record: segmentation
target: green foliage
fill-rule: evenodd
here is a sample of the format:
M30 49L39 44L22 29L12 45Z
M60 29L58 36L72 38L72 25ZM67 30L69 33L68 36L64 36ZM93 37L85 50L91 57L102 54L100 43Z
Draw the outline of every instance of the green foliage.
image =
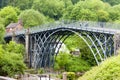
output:
M23 64L23 59L21 55L20 54L12 53L7 53L5 54L4 54L0 60L0 64L1 62L0 67L1 65L0 71L0 75L2 75L7 76L5 75L14 76L16 74L23 74L25 69L26 68L24 62Z
M60 67L57 61L56 63L55 61L54 66L54 70L60 70Z
M33 1L34 0L13 0L15 1L11 0L10 1L9 5L20 8L21 10L30 9L32 7Z
M71 59L66 69L67 71L76 72L84 72L90 69L90 67L89 63L86 62L88 61L83 60L81 57L77 57L73 56L69 59Z
M120 55L117 56L113 57L112 57L106 60L98 66L94 67L89 71L84 74L86 75L84 75L77 80L119 80L120 78Z
M34 0L0 0L0 7L4 7L10 5L8 6L12 6L20 8L22 10L23 10L31 8L33 1Z
M73 4L75 4L80 1L82 0L71 0Z
M108 10L110 18L112 21L117 21L115 20L120 21L120 5L116 5L114 6L109 9Z
M24 55L25 49L23 45L21 44L17 44L16 42L10 41L9 44L5 45L5 50L12 53L15 53Z
M75 49L79 49L80 51L80 55L83 60L87 62L91 65L94 66L92 65L96 65L96 63L94 57L91 52L87 45L86 44L80 37L76 35L74 35L70 36L70 37L66 39L65 44L70 51L75 51Z
M64 53L59 53L57 57L56 58L57 65L56 63L57 67L59 64L59 68L64 69L66 69L67 65L68 65L70 60L69 61L70 57L70 54Z
M0 43L3 43L4 40L3 39L5 32L4 22L3 18L0 17Z
M94 12L89 10L90 9L81 9L78 16L76 16L76 19L79 20L79 19L84 21L88 21L92 20L93 21L97 21L97 16Z
M26 67L23 61L23 56L21 54L17 54L13 52L10 52L2 48L4 47L1 45L0 46L0 57L1 55L0 60L0 75L7 76L12 76L16 74L23 74L25 69L26 69Z
M77 20L92 21L105 21L103 22L108 21L109 21L109 14L106 10L106 8L107 8L111 7L107 4L106 4L99 0L83 0L85 1L80 1L76 4L73 6L68 7L65 12L65 14L63 14L63 19L64 19L68 18L66 19Z
M98 21L105 22L109 21L109 13L105 11L101 10L98 10L97 15L98 13Z
M53 19L57 20L61 17L63 13L63 9L65 8L65 5L63 1L61 0L43 0L45 1L41 0L35 0L33 4L33 9L37 10L45 15L50 17L51 18L55 18Z
M113 6L116 5L120 4L120 0L101 0L108 3Z
M72 4L70 7L69 5L66 9L65 7L64 13L62 17L62 19L70 19L71 18L71 14L69 13L71 13L74 6ZM68 17L68 15L69 15L69 16Z
M45 22L45 18L43 14L39 13L39 12L32 9L28 9L30 10L26 10L21 13L19 17L19 20L20 18L23 22L23 25L25 28L37 26L43 24Z
M42 68L41 68L38 70L38 74L43 74L44 73L44 69Z
M90 69L90 65L85 61L80 58L80 56L76 57L77 56L73 56L67 53L59 53L56 58L56 61L54 67L55 70L60 70L61 69L62 70L76 72L82 72L86 71Z
M5 20L4 23L5 27L6 26L10 23L12 22L16 22L17 21L17 17L19 13L19 9L16 8L11 6L6 6L8 7L4 7L4 8L0 10L0 17L4 19Z
M75 80L75 73L73 72L67 72L67 80Z

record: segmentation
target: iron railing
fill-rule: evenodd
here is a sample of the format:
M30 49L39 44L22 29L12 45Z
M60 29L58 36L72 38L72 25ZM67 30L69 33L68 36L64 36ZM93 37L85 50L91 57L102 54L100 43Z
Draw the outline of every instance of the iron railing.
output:
M105 22L97 22L87 21L83 21L69 20L65 20L63 21L57 21L53 23L45 24L42 25L29 28L29 33L32 34L39 32L50 30L52 30L58 28L67 28L78 29L90 31L96 32L100 32L113 34L118 33L120 32L120 24L111 23ZM28 31L28 29L24 29L19 31L14 32L16 34L14 35L19 35L24 34ZM12 36L13 34L13 32L10 33L6 33L5 37L10 36Z

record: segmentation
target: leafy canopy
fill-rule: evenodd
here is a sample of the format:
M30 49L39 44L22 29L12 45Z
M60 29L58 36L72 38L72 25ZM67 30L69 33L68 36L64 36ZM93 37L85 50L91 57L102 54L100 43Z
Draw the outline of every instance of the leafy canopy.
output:
M79 80L119 80L120 78L120 55L116 56L110 58L106 60L98 66L97 67L93 67L90 71L86 72L83 76L78 79Z
M30 10L26 10L22 12L21 13L19 16L19 20L20 18L23 22L23 26L26 28L31 27L38 26L44 23L45 21L45 16L37 11L36 11L32 9L28 9Z
M65 7L65 3L61 0L43 0L45 1L41 0L35 0L33 4L33 9L37 10L45 15L50 17L51 18L55 18L53 19L58 20L61 16L62 18L63 11ZM67 3L66 2L66 4L67 4Z
M0 10L0 17L4 19L5 20L4 23L5 27L6 26L10 23L12 22L16 22L18 18L19 17L17 17L20 11L18 11L20 10L16 8L11 6L6 6L8 7L4 7L4 8Z
M21 50L23 49L20 49L20 43L18 46L15 42L11 42L8 44L6 45L8 46L4 45L0 45L0 75L5 76L14 76L16 74L23 74L25 69L26 69L26 67L23 61L23 57L21 53L23 52ZM21 47L23 47L22 45Z

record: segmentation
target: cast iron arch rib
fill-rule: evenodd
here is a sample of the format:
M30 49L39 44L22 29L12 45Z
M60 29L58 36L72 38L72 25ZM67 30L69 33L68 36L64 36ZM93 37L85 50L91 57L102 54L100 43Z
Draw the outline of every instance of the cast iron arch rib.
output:
M55 53L56 46L58 46L58 44L61 40L62 42L62 43L68 38L70 34L68 36L68 33L72 33L73 35L73 33L79 36L87 45L91 51L94 57L96 62L99 65L104 59L105 61L105 57L108 55L106 55L107 53L105 52L104 45L102 44L106 44L106 46L109 41L107 42L106 40L106 42L104 40L101 41L99 38L99 37L95 35L97 33L93 33L80 30L82 31L80 31L75 29L69 28L58 28L58 29L47 31L49 32L44 32L47 34L42 34L43 35L39 37L40 40L33 41L37 43L43 42L40 44L43 44L39 47L36 48L40 48L41 50L41 47L43 51L40 53L39 52L37 53L42 55L42 56L36 57L40 59L36 59L37 61L34 65L33 67L36 66L36 68L42 67L46 67L52 65L54 62L54 59L52 59L53 63L52 61L51 63L51 59L47 59L50 58L51 58L50 56L54 56L57 55L62 44L59 47L57 51L57 53ZM99 34L103 35L105 34L99 33L97 34L101 35ZM57 44L55 43L58 39L58 43ZM54 36L59 36L55 38ZM87 41L88 39L90 42L90 43ZM53 47L51 49L51 46L55 46ZM96 50L93 50L93 46L94 48ZM36 41L40 41L41 42L36 42ZM107 39L109 37L108 35ZM38 33L40 34L42 33ZM35 35L34 37L36 37ZM102 41L103 41L104 41L103 43ZM49 49L49 53L48 51ZM100 51L101 49L101 53ZM99 59L98 57L99 55ZM51 43L53 44L50 44ZM55 57L52 57L53 58ZM50 65L47 65L48 64Z

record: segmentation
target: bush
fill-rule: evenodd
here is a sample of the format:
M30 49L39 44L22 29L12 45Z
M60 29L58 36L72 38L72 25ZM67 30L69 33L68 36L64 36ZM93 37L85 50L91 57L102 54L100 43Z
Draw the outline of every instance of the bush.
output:
M25 51L25 49L23 45L21 44L17 44L16 42L12 41L10 41L9 44L5 45L5 50L9 52L20 54L24 55Z
M41 24L45 23L46 19L44 15L40 13L39 12L32 9L28 9L30 10L26 10L22 12L19 16L19 20L20 18L23 22L24 29L25 28L27 28L41 25Z
M94 67L89 71L84 74L86 75L84 75L77 80L119 80L120 78L120 55L117 56L115 56L108 59L102 63L98 66Z
M22 52L18 49L16 48L19 48L19 44L18 46L17 44L13 46L13 45L10 44L12 43L8 44L6 45L8 46L3 45L5 46L1 45L0 46L0 75L5 76L14 76L16 74L23 74L25 69L26 69L26 67L23 61L23 57L22 54L19 53ZM13 48L15 49L12 49Z
M38 70L38 74L43 74L44 73L44 69L42 68L41 68Z
M75 73L73 72L67 72L67 80L75 80Z
M3 54L1 59L0 60L0 75L7 76L5 75L10 76L14 76L16 74L23 74L25 69L26 69L26 67L24 63L23 64L23 59L21 55L20 54L12 53L7 53Z
M85 61L83 59L82 60L80 56L74 56L70 54L66 53L59 53L57 57L56 56L56 61L54 67L55 70L63 70L73 72L84 72L90 69L91 66Z
M85 61L79 57L74 57L74 56L70 59L72 59L69 64L67 70L67 71L74 72L84 72L90 69L91 66Z

